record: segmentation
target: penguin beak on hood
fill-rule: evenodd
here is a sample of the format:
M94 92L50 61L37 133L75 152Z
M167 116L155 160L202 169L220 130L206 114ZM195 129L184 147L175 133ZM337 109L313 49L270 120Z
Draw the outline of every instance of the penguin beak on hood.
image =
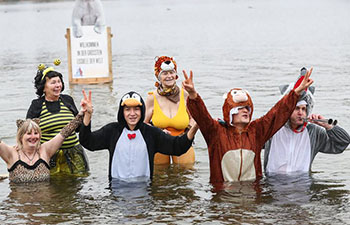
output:
M138 100L134 98L129 98L125 100L121 103L121 106L127 106L131 107L136 106L142 106L142 103Z

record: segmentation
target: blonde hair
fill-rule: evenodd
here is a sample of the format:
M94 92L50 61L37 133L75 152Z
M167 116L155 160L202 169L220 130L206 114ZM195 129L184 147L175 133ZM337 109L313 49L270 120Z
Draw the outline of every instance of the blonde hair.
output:
M18 148L22 150L23 146L22 140L24 135L28 132L32 132L33 130L39 133L39 141L36 147L37 147L38 150L40 146L41 132L41 130L38 124L32 120L30 119L26 119L18 128L16 139Z

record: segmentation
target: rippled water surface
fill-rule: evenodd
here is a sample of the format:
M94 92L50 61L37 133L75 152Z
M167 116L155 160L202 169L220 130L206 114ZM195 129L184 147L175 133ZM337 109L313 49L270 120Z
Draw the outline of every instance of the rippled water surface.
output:
M148 91L153 90L155 79L153 72L154 56L165 54L175 56L180 70L193 70L196 88L205 101L213 118L221 117L222 94L233 87L245 87L253 97L255 118L261 117L279 98L278 86L295 80L301 67L314 67L313 77L316 88L316 104L314 112L339 121L340 125L349 131L350 125L349 109L350 105L349 73L350 69L350 2L345 0L280 1L276 0L195 0L191 1L133 0L103 1L107 23L112 29L113 36L112 43L114 80L112 84L90 85L68 85L65 30L70 24L73 1L0 3L0 95L0 138L7 143L14 144L16 131L15 120L24 117L32 99L35 95L32 81L39 63L51 63L54 58L61 58L62 63L59 70L65 75L66 92L79 102L82 88L92 90L95 109L93 120L93 130L115 119L117 104L122 94L132 89L146 97ZM0 181L0 222L11 224L67 223L118 224L239 224L349 224L350 152L346 151L340 155L328 155L320 154L315 158L312 176L296 175L265 178L259 183L246 182L226 184L220 187L209 184L209 166L206 146L200 133L195 137L196 164L192 167L170 166L156 167L153 185L135 185L111 190L107 179L108 151L88 153L91 170L90 176L78 178L53 177L49 184L16 185L9 184L8 179ZM6 166L0 161L0 174L7 174Z

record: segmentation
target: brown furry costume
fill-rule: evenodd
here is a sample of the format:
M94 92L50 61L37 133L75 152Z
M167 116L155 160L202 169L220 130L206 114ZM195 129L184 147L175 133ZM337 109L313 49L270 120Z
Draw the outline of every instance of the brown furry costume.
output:
M227 181L237 181L254 180L262 176L261 158L260 156L261 150L265 142L271 138L287 121L294 109L299 96L294 90L284 97L266 114L260 118L250 122L244 129L240 131L232 125L230 125L232 116L231 110L239 106L250 106L250 121L252 117L253 107L252 100L247 92L241 89L232 89L228 93L223 106L223 114L226 124L222 125L216 120L211 117L203 101L199 95L194 99L188 98L187 103L188 108L191 114L197 123L204 137L208 147L210 166L210 182L213 183Z

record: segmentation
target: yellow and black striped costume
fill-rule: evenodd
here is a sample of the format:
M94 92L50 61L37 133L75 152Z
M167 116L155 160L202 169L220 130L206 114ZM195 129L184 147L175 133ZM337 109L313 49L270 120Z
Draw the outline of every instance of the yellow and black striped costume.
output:
M73 113L60 101L60 111L57 113L53 113L49 112L46 106L45 101L42 106L42 110L40 114L40 126L42 133L41 143L47 142L57 135L63 127L69 123L74 117ZM65 139L61 147L61 149L67 149L72 148L79 144L79 141L77 136L75 132L73 132L70 136Z
M89 169L86 156L84 150L80 144L77 136L75 132L74 132L65 139L59 151L52 157L50 162L51 170L51 174L55 174L62 173L78 175L87 175ZM58 134L64 126L66 126L74 117L73 113L66 107L60 99L59 102L59 111L55 113L50 112L47 107L45 101L43 102L41 111L40 116L40 128L42 132L41 143L43 143L50 140Z
M62 128L70 122L78 113L78 111L71 96L63 94L61 94L58 101L51 102L45 100L45 96L43 96L33 100L28 110L26 118L40 118L40 127L42 131L42 136L41 143L51 140L54 136L58 134ZM70 136L66 138L59 151L51 158L50 162L51 174L62 174L87 175L89 168L87 158L75 132L73 132Z
M52 157L50 162L51 170L51 174L55 174L62 173L78 175L87 175L88 171L88 165L86 156L82 147L79 142L78 137L74 131L71 135L66 138L61 147L59 151ZM41 112L39 117L40 119L40 126L42 133L41 143L43 143L50 140L59 133L61 129L71 121L74 117L73 113L65 106L61 100L59 100L59 112L50 112L46 105L46 101L43 102Z

